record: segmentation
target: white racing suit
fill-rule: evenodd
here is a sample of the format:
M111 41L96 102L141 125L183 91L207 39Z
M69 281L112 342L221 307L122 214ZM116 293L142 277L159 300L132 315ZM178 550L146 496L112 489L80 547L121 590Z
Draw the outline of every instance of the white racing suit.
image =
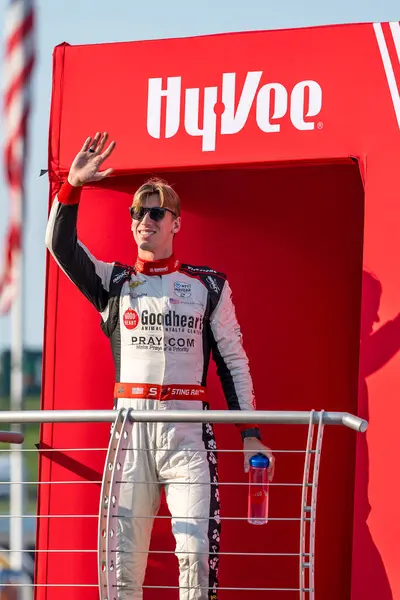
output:
M46 233L46 245L61 268L101 314L103 331L110 339L116 371L115 395L117 406L156 410L199 409L207 408L205 387L210 354L214 358L229 410L251 410L255 408L252 382L228 283L224 275L209 268L182 264L174 258L148 263L138 259L134 267L98 261L77 239L76 226L81 188L74 188L66 182L53 202ZM211 424L179 423L135 423L126 454L118 507L119 522L116 564L119 599L138 600L144 597L142 589L153 520L159 507L161 486L164 485L172 522L180 571L180 600L216 600L218 584L218 556L220 531L217 463L213 430ZM240 426L242 437L260 435L257 427Z

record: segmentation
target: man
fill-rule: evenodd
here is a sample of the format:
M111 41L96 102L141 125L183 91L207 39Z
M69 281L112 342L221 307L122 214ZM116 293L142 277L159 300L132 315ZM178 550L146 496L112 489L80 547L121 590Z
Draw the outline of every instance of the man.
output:
M102 164L111 154L115 146L114 141L104 150L108 136L97 133L93 139L88 138L72 163L68 177L53 203L46 232L46 245L62 269L102 315L102 329L110 339L116 370L115 395L118 407L151 410L186 409L201 410L207 407L205 390L208 364L211 352L217 365L228 407L234 410L250 410L254 409L253 386L228 283L224 275L209 268L183 264L173 255L173 239L181 228L180 201L174 190L164 182L153 179L141 186L134 196L131 212L133 236L138 247L138 255L134 266L100 262L77 240L76 226L81 189L84 184L101 180L112 173L113 169L99 170ZM125 461L118 508L119 522L116 567L119 595L122 600L141 599L153 518L159 507L161 483L165 487L180 568L180 600L216 600L220 525L215 443L211 424L181 423L135 423ZM245 470L251 456L260 451L271 458L270 478L273 474L273 457L270 450L261 443L258 427L240 426L245 455Z

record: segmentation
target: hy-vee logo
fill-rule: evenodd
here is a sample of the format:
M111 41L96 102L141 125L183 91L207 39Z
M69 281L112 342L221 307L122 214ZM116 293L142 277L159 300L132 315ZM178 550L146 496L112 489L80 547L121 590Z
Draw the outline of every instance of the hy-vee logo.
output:
M230 135L240 132L246 124L251 108L255 104L256 123L261 131L267 133L279 132L281 128L280 120L288 114L293 127L301 131L315 130L316 124L315 117L320 113L322 106L322 89L316 81L310 80L299 81L290 91L283 84L275 82L259 86L263 71L247 72L243 86L236 99L236 73L226 73L222 75L221 97L222 101L219 134ZM181 105L184 93L184 127L188 135L202 137L202 151L214 151L216 147L219 87L192 88L182 89L182 77L168 77L164 83L162 78L149 78L148 93L147 129L152 138L170 138L176 135L181 125ZM161 131L163 97L165 100L165 130ZM200 124L200 107L202 107L202 123Z

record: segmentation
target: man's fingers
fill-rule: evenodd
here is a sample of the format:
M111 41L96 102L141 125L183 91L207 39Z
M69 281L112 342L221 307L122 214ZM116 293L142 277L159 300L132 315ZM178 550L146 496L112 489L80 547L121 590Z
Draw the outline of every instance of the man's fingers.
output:
M98 153L101 153L108 138L108 133L106 132L104 132L102 136L99 144L96 150L97 150Z
M92 142L88 145L90 146L89 148L92 152L96 152L97 150L97 146L101 136L100 132L97 132L94 137Z
M102 162L104 161L110 156L114 149L116 145L116 141L112 141L109 145L107 149L103 153L100 157Z
M273 455L268 455L268 456L270 460L270 465L268 468L268 477L269 481L272 481L274 477L275 469L275 459Z
M110 168L106 170L101 172L100 173L103 179L104 178L105 178L112 174L114 171L114 169L112 168Z
M249 457L250 456L245 455L244 462L244 469L245 473L248 473L250 468Z
M87 151L90 145L92 137L87 137L81 149L83 152Z
M92 137L87 137L81 149L81 151L85 152L89 150L94 151L97 153L101 153L103 149L108 138L108 133L104 132L102 136L100 132L97 132L92 141ZM103 160L112 152L107 153L109 154L104 153ZM111 150L112 151L115 145L114 141L114 145Z
M113 168L109 168L109 169L96 173L93 178L92 181L99 181L107 177L112 174L114 170Z

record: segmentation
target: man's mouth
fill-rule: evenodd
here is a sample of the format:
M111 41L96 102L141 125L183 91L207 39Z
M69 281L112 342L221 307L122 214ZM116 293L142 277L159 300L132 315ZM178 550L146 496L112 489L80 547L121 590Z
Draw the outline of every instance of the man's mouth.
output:
M142 237L148 238L155 234L155 231L151 230L140 230L139 233L141 236Z

